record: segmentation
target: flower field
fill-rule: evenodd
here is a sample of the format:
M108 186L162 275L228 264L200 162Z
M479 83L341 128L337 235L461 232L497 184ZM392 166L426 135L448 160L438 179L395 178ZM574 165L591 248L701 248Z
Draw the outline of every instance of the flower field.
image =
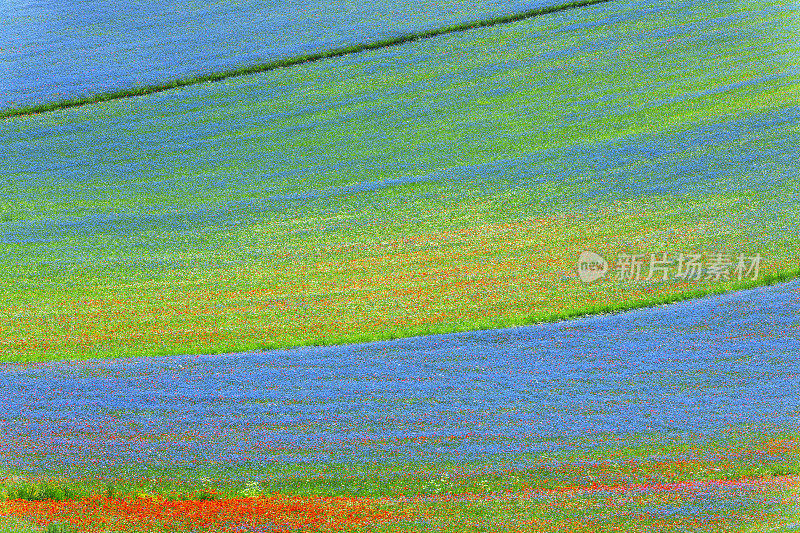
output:
M353 342L525 324L588 312L646 305L743 286L735 281L683 280L641 283L611 280L586 286L576 276L576 260L583 249L608 255L671 252L763 255L758 283L794 276L798 270L798 112L797 13L790 4L749 1L722 4L710 14L694 4L614 2L218 82L31 116L9 117L0 122L0 145L7 155L1 176L0 360L31 360L231 352L252 349Z
M11 0L0 6L0 488L0 533L369 531L384 532L799 531L800 423L800 193L800 10L797 3L774 0L689 1L605 0L578 6L549 2L351 3L129 2L86 5ZM704 259L694 274L653 276L656 256ZM650 260L635 277L623 258Z
M777 509L792 512L784 526L797 527L789 521L797 517L797 478L778 478L767 481L714 482L624 487L594 487L586 489L539 492L505 493L496 497L477 496L385 499L319 498L244 498L213 501L172 501L161 498L115 499L96 497L76 502L37 502L17 501L0 507L0 513L27 516L30 524L55 522L67 528L76 527L86 531L104 531L124 525L126 531L202 531L229 532L336 531L466 531L473 530L514 532L531 531L679 531L753 531L753 526L766 521L776 530Z
M286 475L307 469L306 463L335 464L430 462L472 463L488 457L519 457L515 467L525 467L525 453L537 465L541 455L581 446L606 445L637 434L665 436L685 442L742 427L795 428L800 386L800 313L799 282L792 283L628 313L511 329L443 335L356 345L305 348L236 354L3 365L0 431L2 462L35 477L55 473L77 478L88 473L143 477L155 466L184 470L189 479L225 477L232 482L249 482L255 469L279 465Z
M0 59L14 68L0 70L0 84L4 89L0 101L0 111L130 89L162 84L201 75L220 74L258 65L372 43L407 35L544 8L563 5L555 0L530 0L523 2L492 0L477 4L463 0L449 2L420 4L408 1L363 4L347 0L316 1L312 0L264 4L223 0L209 5L188 0L177 2L113 2L106 0L91 2L25 2L21 0L9 0L0 5L0 16L5 21L0 28Z
M38 363L4 364L0 459L10 470L0 485L7 498L1 514L42 524L67 522L88 530L140 531L162 526L168 531L251 531L272 530L469 531L480 526L499 531L590 531L602 523L627 531L683 531L726 531L763 522L776 527L792 523L800 464L798 421L799 282L619 314L495 331L443 335L364 344L223 355Z

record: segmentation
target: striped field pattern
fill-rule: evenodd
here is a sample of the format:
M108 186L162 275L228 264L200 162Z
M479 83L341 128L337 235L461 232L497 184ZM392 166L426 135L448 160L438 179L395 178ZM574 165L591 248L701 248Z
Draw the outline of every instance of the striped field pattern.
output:
M735 532L800 531L800 280L800 99L800 6L794 1L593 0L576 3L456 0L449 3L251 2L7 0L0 13L0 533L244 532ZM695 255L703 260L695 276L659 275L656 257L684 260ZM626 277L625 258L642 257L642 271Z
M792 5L754 1L707 5L638 2L610 3L215 83L33 116L6 118L0 124L0 147L7 154L0 184L2 272L0 279L0 357L7 360L76 358L211 352L365 340L527 323L577 312L652 303L695 292L731 288L731 282L693 281L579 283L574 266L585 248L612 257L623 253L694 252L763 255L761 275L788 276L798 270L798 72L797 12Z

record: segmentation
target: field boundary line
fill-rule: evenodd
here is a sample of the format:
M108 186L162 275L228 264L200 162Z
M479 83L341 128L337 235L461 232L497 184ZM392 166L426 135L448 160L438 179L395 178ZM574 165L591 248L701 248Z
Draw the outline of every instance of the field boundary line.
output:
M411 42L469 30L516 22L543 15L610 2L615 0L578 0L569 3L542 7L518 13L471 21L434 29L409 33L390 38L281 59L242 67L232 70L183 78L164 83L107 92L89 96L0 110L0 120L11 117L35 115L48 112L116 100L131 97L148 95L172 89L204 83L221 81L230 78L260 73L368 51L392 47Z

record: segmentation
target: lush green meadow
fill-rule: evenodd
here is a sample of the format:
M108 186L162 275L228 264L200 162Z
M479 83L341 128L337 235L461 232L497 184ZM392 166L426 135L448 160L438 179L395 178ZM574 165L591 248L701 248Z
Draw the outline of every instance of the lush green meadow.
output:
M792 276L798 271L798 68L798 12L791 4L757 0L707 5L615 2L212 83L37 115L6 118L0 122L0 145L7 155L0 179L3 267L0 276L0 359L32 360L232 351L252 348L334 343L519 324L601 310L646 305L743 284L708 281L605 281L586 286L577 279L576 260L583 249L604 254L678 252L760 253L764 258L759 278Z

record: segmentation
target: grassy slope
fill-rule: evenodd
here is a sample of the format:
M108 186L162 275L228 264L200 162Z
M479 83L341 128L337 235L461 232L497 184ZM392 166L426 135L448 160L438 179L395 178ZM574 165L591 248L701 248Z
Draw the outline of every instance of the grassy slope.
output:
M612 3L216 83L0 122L0 145L10 154L0 182L4 266L0 283L0 360L29 360L245 350L250 348L345 342L519 324L582 312L650 304L736 285L702 282L580 284L575 273L576 256L585 248L606 254L708 251L763 254L762 275L787 277L798 270L797 106L800 77L797 72L797 10L777 2L739 1L704 10L700 6Z

